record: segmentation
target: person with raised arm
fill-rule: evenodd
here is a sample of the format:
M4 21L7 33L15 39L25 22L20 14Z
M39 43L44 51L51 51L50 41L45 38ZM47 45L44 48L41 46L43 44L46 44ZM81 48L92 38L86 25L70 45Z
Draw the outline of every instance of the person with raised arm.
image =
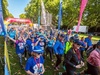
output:
M25 49L24 51L26 39L22 38L24 37L19 37L18 40L16 40L8 36L7 37L14 42L16 46L15 45L16 51L17 56L18 55L21 67L22 68L23 68L22 59L22 54L23 56Z

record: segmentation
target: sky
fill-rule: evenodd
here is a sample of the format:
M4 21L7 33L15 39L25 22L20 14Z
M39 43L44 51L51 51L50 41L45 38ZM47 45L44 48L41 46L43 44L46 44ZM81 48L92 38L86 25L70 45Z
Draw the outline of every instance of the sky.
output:
M24 13L24 8L26 7L30 0L7 0L8 2L8 6L9 4L8 8L9 12L15 17L13 18L19 18L19 15L22 13Z

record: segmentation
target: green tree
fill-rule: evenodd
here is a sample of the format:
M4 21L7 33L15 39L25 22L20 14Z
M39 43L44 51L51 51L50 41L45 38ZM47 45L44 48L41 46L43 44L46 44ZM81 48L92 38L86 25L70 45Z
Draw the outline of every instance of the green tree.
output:
M89 26L89 28L94 27L95 27L95 31L99 26L100 28L100 1L98 0L92 0L88 2L86 10L85 10L83 18L84 24L85 25Z
M37 22L38 16L38 6L39 0L31 0L30 2L25 9L26 14L25 12L27 18L31 19L32 21Z
M9 12L8 17L13 18L15 17L10 13Z
M7 8L8 7L8 3L7 0L2 0L2 4L3 16L4 20L5 19L9 17L13 17L13 16L9 11Z
M69 28L72 28L73 26L78 24L79 13L80 7L80 0L63 0L63 4L62 8L63 8L62 22L63 26L65 26ZM85 10L83 14L82 21L81 20L81 25L86 25L90 27L90 28L93 27L100 27L100 4L99 0L89 0ZM53 18L52 17L53 22L52 23L53 25L57 25L58 21L58 17L59 5L60 1L59 3L60 0L43 0L46 8L46 12L47 11L52 14ZM25 12L27 18L29 18L36 22L37 22L38 12L38 8L39 0L31 0L30 2L25 9L26 14Z
M23 14L21 14L18 16L22 19L26 19L26 15L22 13Z

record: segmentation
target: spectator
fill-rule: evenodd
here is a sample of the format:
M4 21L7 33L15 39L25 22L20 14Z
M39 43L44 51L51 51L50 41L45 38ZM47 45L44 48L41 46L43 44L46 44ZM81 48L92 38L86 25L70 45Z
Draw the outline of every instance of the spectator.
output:
M87 60L87 66L88 68L85 72L85 74L98 75L100 75L100 40L97 44L97 48L91 52Z

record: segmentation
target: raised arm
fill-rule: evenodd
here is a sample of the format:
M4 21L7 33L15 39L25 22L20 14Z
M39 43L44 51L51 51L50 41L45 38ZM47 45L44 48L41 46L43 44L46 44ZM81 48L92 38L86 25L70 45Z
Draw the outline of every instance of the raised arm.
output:
M15 43L17 41L12 38L8 36L7 37Z
M40 40L40 37L37 42L36 41L35 46L37 46Z

